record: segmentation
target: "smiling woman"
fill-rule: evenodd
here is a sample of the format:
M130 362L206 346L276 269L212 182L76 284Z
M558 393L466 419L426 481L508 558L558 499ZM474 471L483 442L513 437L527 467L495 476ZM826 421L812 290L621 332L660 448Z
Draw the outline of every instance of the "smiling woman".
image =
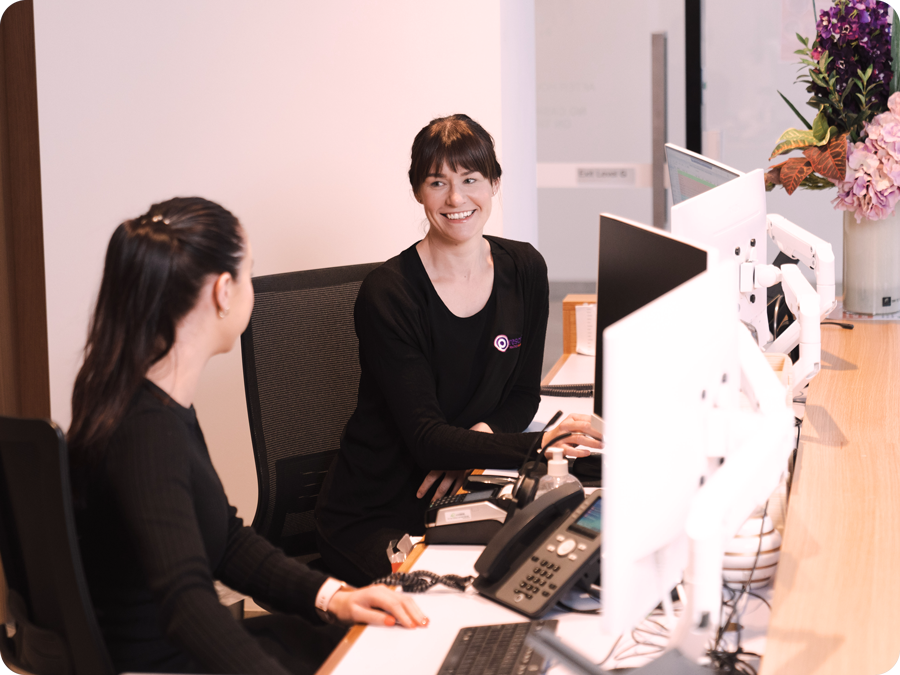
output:
M413 144L409 178L416 198L423 206L430 228L423 239L372 272L361 286L355 310L361 369L358 405L345 430L340 451L326 479L317 506L319 550L331 570L355 584L391 573L386 550L391 539L424 532L424 511L431 501L460 486L468 471L477 467L510 468L518 466L529 447L539 440L537 433L523 433L539 406L539 384L548 312L548 282L545 261L530 244L483 235L502 176L490 134L465 114L436 119L418 133ZM588 416L572 416L545 437L575 431L574 443L600 448L601 442L591 436ZM577 456L588 453L569 446L566 451Z

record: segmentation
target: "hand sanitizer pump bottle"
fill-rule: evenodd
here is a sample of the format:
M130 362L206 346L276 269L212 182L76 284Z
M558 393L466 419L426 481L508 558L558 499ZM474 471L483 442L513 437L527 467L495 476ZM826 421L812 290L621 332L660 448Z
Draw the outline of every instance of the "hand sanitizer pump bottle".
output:
M580 486L580 481L568 472L568 462L564 457L562 448L550 448L546 451L549 457L547 474L540 478L534 499L537 499L552 489L559 487L567 483L574 483Z

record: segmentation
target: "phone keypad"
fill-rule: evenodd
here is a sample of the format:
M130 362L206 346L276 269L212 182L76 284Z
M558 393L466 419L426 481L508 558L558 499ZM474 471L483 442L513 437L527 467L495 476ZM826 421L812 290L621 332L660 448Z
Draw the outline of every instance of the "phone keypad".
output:
M462 502L467 495L468 494L457 494L455 495L448 495L435 500L431 503L431 508L454 505Z

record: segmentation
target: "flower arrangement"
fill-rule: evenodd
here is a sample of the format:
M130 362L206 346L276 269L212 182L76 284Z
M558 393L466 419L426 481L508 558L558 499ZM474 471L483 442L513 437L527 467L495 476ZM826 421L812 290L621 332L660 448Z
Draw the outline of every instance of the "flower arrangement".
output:
M833 202L837 209L853 212L858 223L865 217L870 220L881 220L891 214L900 198L900 91L889 96L887 111L878 115L866 124L866 137L864 141L853 143L850 149L848 161L849 171L843 180L837 181L838 196Z
M854 211L857 218L882 218L892 212L900 196L900 99L891 95L900 88L900 77L892 69L900 44L900 22L895 12L892 27L886 3L875 0L834 0L833 6L819 13L814 42L798 35L802 48L797 51L804 72L797 81L804 83L811 97L807 103L819 112L810 124L783 94L779 93L806 128L789 129L783 133L769 159L796 150L803 154L770 167L766 175L767 190L781 184L790 195L797 189L828 189L837 186L838 196L833 202L838 209ZM851 172L848 176L848 151Z

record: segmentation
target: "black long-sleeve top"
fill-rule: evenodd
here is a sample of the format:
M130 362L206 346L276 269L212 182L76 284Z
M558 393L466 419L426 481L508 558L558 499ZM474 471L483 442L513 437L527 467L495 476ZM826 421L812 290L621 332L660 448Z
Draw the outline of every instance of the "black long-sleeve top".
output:
M74 487L79 499L76 514L82 557L93 603L110 654L117 671L181 672L198 667L209 673L287 673L281 665L266 653L219 602L212 578L278 609L318 621L314 608L315 595L326 577L290 559L244 524L230 505L210 459L194 410L182 407L149 381L145 381L111 439L101 464Z
M361 373L357 407L346 427L337 459L329 473L318 501L317 522L321 533L334 545L348 551L371 527L385 526L420 535L424 530L424 513L432 494L418 500L415 493L429 471L480 468L517 468L538 434L520 434L532 420L540 402L540 377L549 307L549 291L545 261L530 244L487 236L494 264L494 283L488 304L473 317L458 318L444 305L429 278L414 245L370 273L361 286L355 309ZM470 430L478 421L490 425L493 435Z

